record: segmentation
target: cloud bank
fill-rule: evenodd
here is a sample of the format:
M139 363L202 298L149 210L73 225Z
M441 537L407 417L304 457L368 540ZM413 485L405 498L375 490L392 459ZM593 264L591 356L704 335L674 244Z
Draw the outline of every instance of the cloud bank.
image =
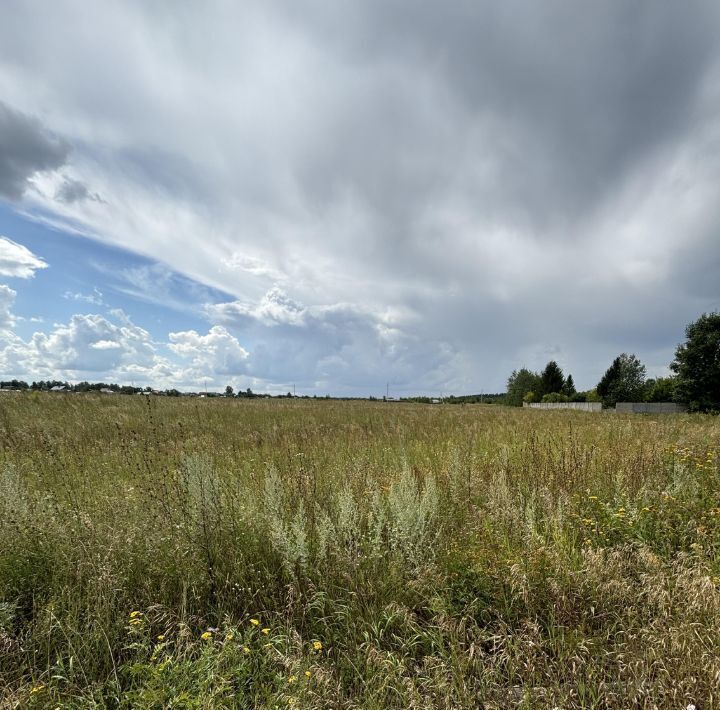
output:
M0 143L0 195L58 224L154 259L168 269L231 295L227 302L199 304L209 318L207 335L192 331L169 343L195 367L236 368L239 375L361 392L389 380L414 390L497 391L515 366L541 367L551 356L572 372L579 386L591 387L618 351L636 351L654 373L664 369L687 321L720 304L720 123L720 7L709 0L675 4L613 0L589 7L566 1L455 2L421 6L400 0L303 4L271 2L186 4L82 3L66 0L37 11L31 4L7 3L0 11L0 134L22 137Z

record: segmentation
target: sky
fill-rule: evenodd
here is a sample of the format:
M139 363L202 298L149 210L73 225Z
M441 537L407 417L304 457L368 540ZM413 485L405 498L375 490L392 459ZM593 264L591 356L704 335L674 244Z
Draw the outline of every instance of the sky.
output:
M512 370L557 361L581 389L593 388L616 355L634 352L653 376L665 375L688 322L720 306L720 4L712 0L687 2L536 0L417 2L395 0L263 1L107 0L4 0L0 5L0 378L87 380L194 390L234 388L322 395L392 395L500 392Z

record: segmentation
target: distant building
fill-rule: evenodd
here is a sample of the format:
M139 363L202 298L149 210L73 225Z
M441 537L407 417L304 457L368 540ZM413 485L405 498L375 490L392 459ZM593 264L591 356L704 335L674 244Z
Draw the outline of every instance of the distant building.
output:
M64 386L58 385L53 387L49 390L52 392L67 392L68 388Z

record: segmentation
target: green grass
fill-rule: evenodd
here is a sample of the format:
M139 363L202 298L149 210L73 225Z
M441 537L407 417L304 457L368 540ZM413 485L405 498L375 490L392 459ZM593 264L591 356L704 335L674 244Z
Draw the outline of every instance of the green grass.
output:
M33 394L0 398L0 707L253 708L662 707L720 707L720 420L698 415L655 417L512 409L493 406L460 407L328 401L204 400Z

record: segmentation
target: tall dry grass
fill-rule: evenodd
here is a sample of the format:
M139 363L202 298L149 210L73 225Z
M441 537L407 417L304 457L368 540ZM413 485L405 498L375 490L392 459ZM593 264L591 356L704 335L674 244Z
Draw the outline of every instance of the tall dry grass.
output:
M253 401L45 395L39 393L0 399L0 702L9 707L332 707L345 708L570 707L714 707L720 690L720 472L717 461L720 427L717 418L698 416L649 417L506 409L325 401Z

